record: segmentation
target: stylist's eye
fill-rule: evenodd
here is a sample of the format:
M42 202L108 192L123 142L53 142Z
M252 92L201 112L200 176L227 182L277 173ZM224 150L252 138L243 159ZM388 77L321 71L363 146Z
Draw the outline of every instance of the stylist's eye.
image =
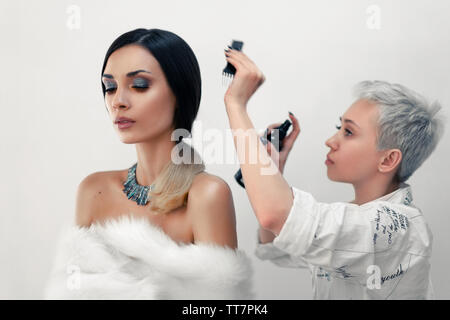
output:
M345 134L343 135L348 136L349 136L353 134L349 129L345 129ZM340 126L336 125L336 129L341 130L342 126Z

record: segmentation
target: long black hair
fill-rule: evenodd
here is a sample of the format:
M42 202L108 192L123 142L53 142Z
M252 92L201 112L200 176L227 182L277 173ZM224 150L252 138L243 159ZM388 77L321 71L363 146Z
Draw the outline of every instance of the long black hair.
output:
M179 36L171 32L158 29L146 29L140 28L125 33L119 36L111 45L106 53L101 73L103 75L109 56L115 51L126 45L132 44L136 44L148 49L158 62L176 99L177 107L175 110L173 122L174 129L185 129L191 132L192 125L197 115L200 103L201 95L201 78L199 65L194 53L188 44ZM105 97L106 89L102 81L103 97Z

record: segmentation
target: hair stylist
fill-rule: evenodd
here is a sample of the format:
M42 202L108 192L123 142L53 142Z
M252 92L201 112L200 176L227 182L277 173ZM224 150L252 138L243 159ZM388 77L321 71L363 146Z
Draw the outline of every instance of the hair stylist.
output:
M293 203L293 196L291 188L282 175L287 157L300 131L297 119L290 113L290 118L293 124L293 130L283 139L283 149L279 152L272 148L270 143L264 146L247 113L247 102L253 94L264 81L265 77L255 64L242 52L230 49L225 52L228 61L236 67L236 74L225 95L225 104L237 151L239 161L248 196L257 219L261 227L260 232L260 237L263 242L270 241L281 229ZM260 150L265 149L269 152L258 152L257 162L251 160L250 154L255 152L256 147ZM269 164L277 166L279 170L274 171L270 174L264 174ZM275 128L278 124L272 124L269 129ZM243 135L235 134L240 132L246 133ZM243 142L243 148L237 145Z

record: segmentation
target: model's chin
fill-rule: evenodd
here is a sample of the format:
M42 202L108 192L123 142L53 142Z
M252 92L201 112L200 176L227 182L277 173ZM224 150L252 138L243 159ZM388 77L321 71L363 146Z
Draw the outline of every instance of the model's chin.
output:
M122 143L127 144L134 144L136 143L136 139L132 138L133 137L128 137L120 135L119 134L119 138Z

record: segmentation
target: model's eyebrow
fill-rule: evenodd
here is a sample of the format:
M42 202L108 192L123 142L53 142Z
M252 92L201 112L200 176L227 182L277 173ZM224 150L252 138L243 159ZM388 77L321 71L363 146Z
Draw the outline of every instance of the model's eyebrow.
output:
M354 125L359 128L361 128L352 120L348 119L344 119L343 121L346 123L350 123ZM342 123L342 118L342 117L339 118Z
M140 69L139 70L133 71L126 74L127 77L132 77L141 72L150 73L151 75L151 72L146 70ZM111 74L103 74L102 78L103 77L111 79L115 79L114 78Z

